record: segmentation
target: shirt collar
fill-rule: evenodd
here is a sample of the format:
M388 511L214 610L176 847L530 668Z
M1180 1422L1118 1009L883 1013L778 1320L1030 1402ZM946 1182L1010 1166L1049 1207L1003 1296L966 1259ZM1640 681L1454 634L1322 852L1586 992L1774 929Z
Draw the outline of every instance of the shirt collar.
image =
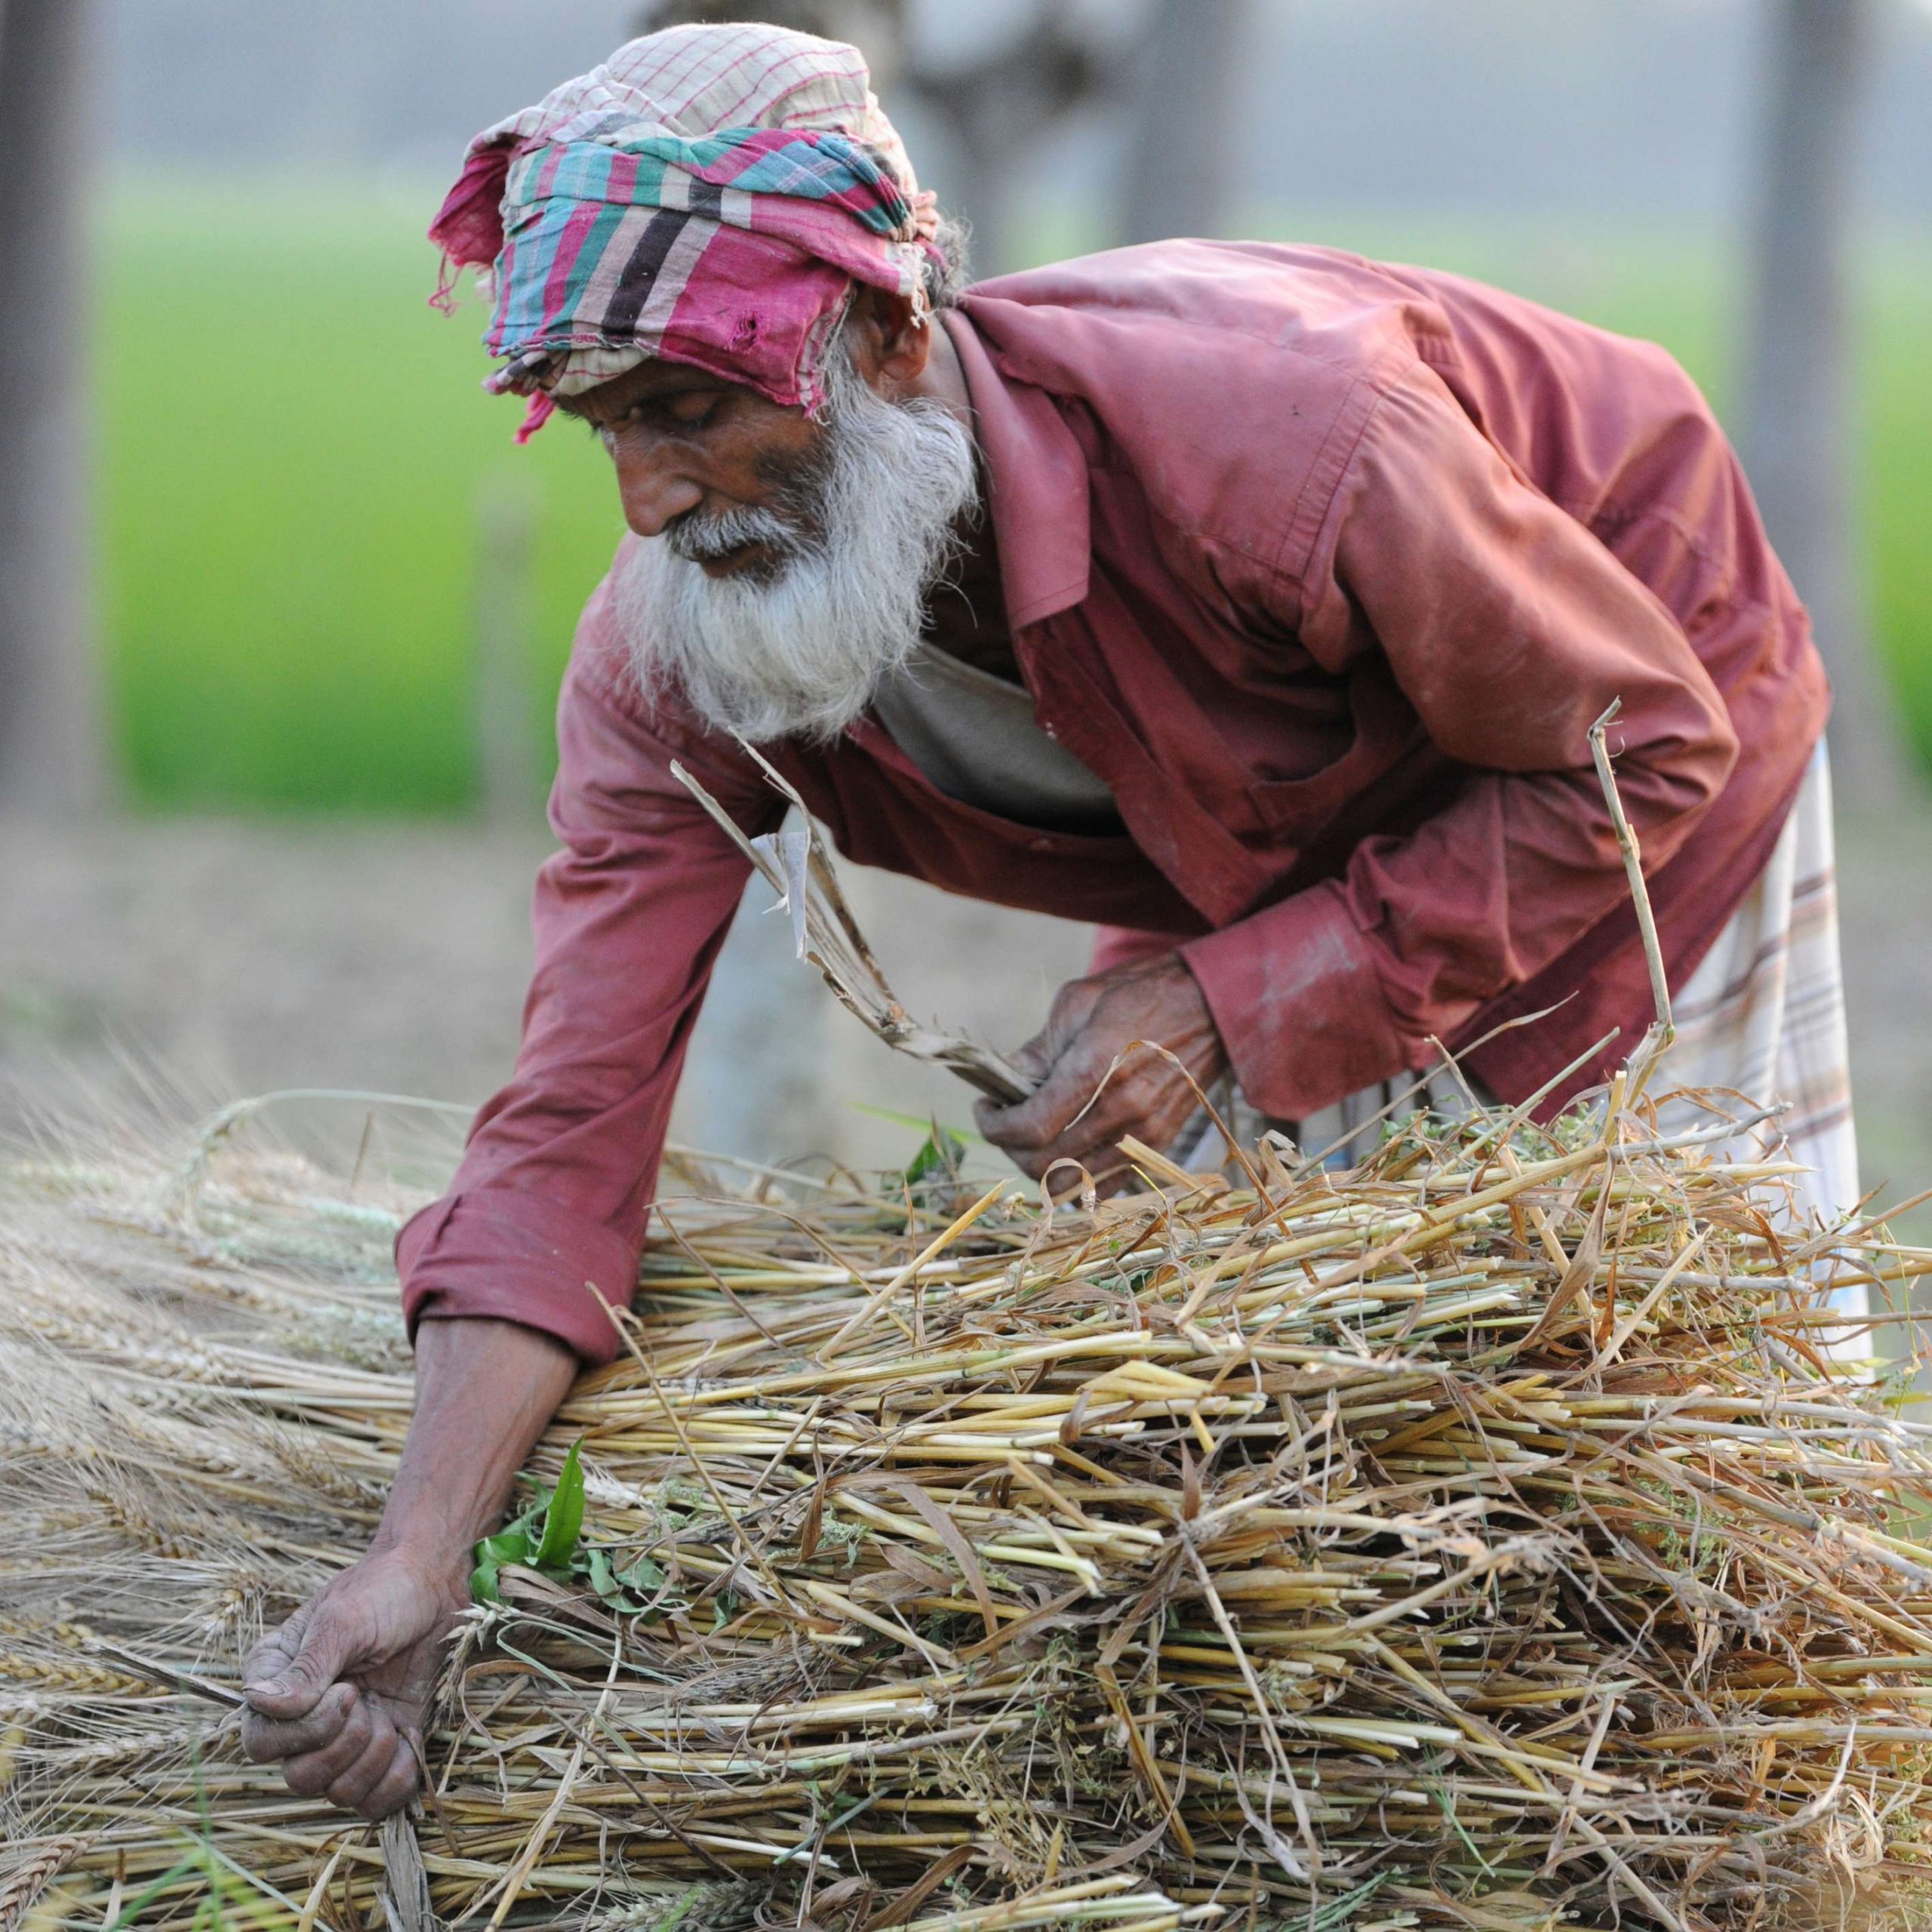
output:
M1089 479L1085 457L1050 395L1038 387L1005 377L967 315L955 309L941 316L960 360L974 415L974 431L985 468L1009 625L1016 631L1078 604L1088 595L1091 554Z

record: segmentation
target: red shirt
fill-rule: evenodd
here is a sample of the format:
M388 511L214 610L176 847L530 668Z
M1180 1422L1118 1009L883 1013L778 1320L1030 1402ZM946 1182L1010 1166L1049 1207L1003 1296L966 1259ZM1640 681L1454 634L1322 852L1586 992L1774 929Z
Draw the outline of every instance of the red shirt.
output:
M1690 971L1767 860L1827 712L1827 687L1802 609L1771 551L1734 457L1700 392L1666 355L1463 279L1312 248L1183 242L1112 253L980 285L946 319L974 406L1016 657L1043 725L1111 786L1126 835L1101 838L1035 830L945 798L869 718L826 750L786 743L771 752L847 855L977 897L1119 928L1102 952L1177 944L1203 989L1248 1098L1290 1120L1527 1011L1568 1002L1468 1057L1504 1099L1527 1095L1613 1027L1622 1038L1555 1097L1601 1076L1633 1043L1650 1013L1646 967L1585 734L1615 698L1620 788L1644 847L1665 958L1674 980ZM586 608L561 700L553 824L563 845L538 881L537 966L515 1077L481 1112L452 1192L411 1221L398 1242L409 1316L496 1315L548 1331L594 1361L614 1353L615 1334L595 1297L629 1298L675 1086L707 978L748 869L668 770L680 758L752 832L775 824L780 803L747 759L679 706L639 696L600 590Z

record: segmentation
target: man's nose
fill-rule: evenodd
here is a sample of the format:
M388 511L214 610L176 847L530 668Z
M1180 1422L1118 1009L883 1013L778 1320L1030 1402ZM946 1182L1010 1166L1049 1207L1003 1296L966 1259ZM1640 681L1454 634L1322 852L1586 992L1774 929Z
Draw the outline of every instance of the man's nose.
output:
M704 497L703 485L663 459L660 451L639 445L639 439L621 437L613 452L621 504L627 526L640 537L655 537L678 517L699 506Z

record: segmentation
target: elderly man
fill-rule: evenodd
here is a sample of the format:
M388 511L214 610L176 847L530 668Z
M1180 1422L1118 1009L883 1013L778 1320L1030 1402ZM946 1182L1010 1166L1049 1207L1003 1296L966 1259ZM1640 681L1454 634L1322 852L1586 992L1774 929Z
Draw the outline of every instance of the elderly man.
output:
M560 703L556 856L537 890L538 963L515 1078L481 1114L452 1192L409 1223L398 1245L420 1395L399 1475L374 1545L251 1659L247 1746L300 1791L380 1816L415 1786L415 1736L478 1537L577 1369L615 1352L607 1307L629 1297L679 1065L747 867L669 769L678 759L752 832L783 811L740 740L759 744L851 857L973 896L1099 924L1100 953L1025 1051L1039 1089L981 1124L1032 1175L1063 1159L1102 1169L1122 1134L1171 1144L1196 1104L1189 1083L1231 1072L1250 1106L1274 1121L1349 1125L1445 1042L1497 1095L1556 1105L1604 1074L1648 1017L1647 970L1586 732L1619 700L1622 791L1645 848L1664 959L1680 995L1679 1081L1780 1094L1822 1204L1854 1189L1831 900L1823 673L1730 451L1697 391L1666 355L1460 279L1313 248L1175 242L960 288L958 255L849 48L758 26L654 34L479 138L432 235L494 281L494 386L580 420L609 455L629 536L585 612Z

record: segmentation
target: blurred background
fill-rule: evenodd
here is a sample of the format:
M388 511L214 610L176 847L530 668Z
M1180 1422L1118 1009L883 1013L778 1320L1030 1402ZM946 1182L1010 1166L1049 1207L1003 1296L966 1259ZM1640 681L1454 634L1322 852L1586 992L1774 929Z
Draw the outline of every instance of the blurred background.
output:
M314 8L233 0L5 0L0 14L0 131L11 165L0 257L0 1124L21 1124L82 1084L131 1091L166 1076L200 1100L282 1086L368 1088L480 1101L508 1071L527 962L529 877L544 851L549 710L575 617L620 531L605 457L569 425L513 448L518 403L482 396L479 304L448 320L426 306L436 264L422 233L472 134L652 24L757 11L629 0L340 0ZM777 0L763 15L860 41L925 183L974 223L979 273L1172 232L1297 238L1465 271L1669 347L1706 387L1739 442L1838 680L1841 874L1861 1136L1868 1182L1932 1183L1932 3L1903 0ZM755 886L721 968L679 1109L681 1138L767 1160L812 1152L864 1164L903 1158L923 1117L967 1121L966 1096L875 1048L791 958ZM1023 1039L1086 955L1085 933L854 872L851 895L906 1004L1000 1044Z

